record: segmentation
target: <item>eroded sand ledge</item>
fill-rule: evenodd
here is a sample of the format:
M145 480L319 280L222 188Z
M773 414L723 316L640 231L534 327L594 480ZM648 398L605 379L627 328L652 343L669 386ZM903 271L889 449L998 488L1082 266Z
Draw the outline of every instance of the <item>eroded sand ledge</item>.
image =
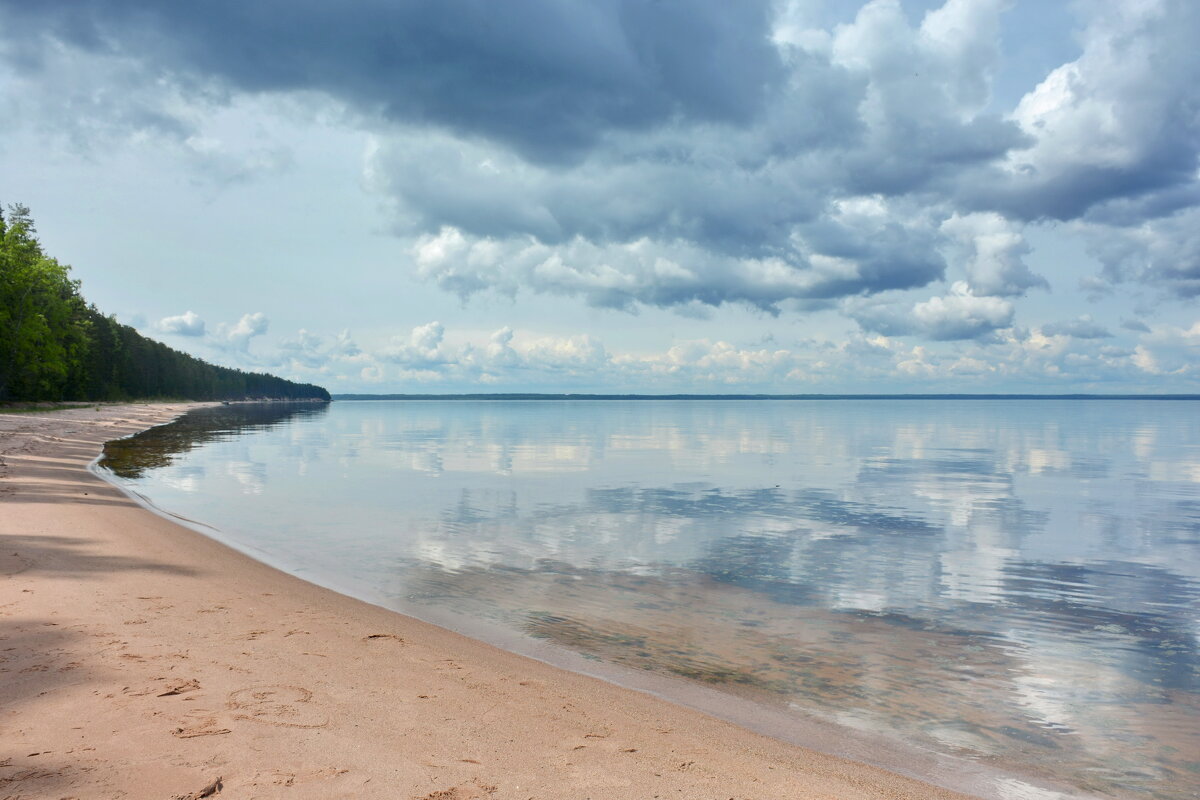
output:
M104 442L174 418L186 405L139 405L0 416L0 796L16 798L198 798L221 777L223 797L551 800L682 798L689 800L849 800L887 798L931 800L966 797L875 768L795 747L652 697L526 659L401 615L330 592L275 570L145 510L86 469Z

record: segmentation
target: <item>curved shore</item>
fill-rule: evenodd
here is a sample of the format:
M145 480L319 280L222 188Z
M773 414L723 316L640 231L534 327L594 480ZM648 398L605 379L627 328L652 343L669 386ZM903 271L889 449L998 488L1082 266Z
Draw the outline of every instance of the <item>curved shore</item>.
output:
M863 764L797 747L648 695L531 660L302 581L149 512L86 469L104 442L169 420L191 406L160 404L0 416L0 740L0 790L12 797L202 797L410 798L424 800L680 797L749 800L968 797Z

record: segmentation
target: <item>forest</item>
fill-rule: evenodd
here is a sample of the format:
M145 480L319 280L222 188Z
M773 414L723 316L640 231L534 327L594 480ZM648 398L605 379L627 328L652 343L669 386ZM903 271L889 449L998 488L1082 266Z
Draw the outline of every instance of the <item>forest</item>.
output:
M44 253L28 208L14 204L0 214L0 402L25 401L108 401L136 399L180 399L205 400L276 399L330 400L330 395L323 387L289 381L275 376L213 365L148 338L88 304L80 294L80 283L70 277L70 268Z

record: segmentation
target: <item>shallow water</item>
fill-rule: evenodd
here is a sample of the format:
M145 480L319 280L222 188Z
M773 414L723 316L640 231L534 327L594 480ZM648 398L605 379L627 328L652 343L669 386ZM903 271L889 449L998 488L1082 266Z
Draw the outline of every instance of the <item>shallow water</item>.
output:
M1096 794L1135 798L1200 798L1200 404L1188 401L926 401L840 400L836 401L565 401L341 402L328 406L234 406L204 411L109 446L101 466L160 508L212 527L220 538L294 573L432 619L447 611L517 636L544 640L604 662L702 683L737 697L991 765L1014 766ZM1008 797L1026 797L1016 781Z

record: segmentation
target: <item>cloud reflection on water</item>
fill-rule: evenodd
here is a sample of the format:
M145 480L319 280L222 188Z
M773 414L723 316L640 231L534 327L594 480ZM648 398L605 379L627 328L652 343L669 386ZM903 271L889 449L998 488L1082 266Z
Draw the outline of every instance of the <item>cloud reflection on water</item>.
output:
M453 608L618 663L675 674L808 713L887 730L934 747L1027 764L1083 786L1132 796L1169 797L1200 789L1200 765L1185 754L1200 752L1200 513L1192 475L1200 436L1191 403L622 403L336 404L330 412L252 424L249 437L213 422L219 433L147 433L147 465L130 473L158 504L187 515L189 498L222 497L225 519L202 518L294 568L319 567L403 601ZM180 463L163 452L192 449Z

